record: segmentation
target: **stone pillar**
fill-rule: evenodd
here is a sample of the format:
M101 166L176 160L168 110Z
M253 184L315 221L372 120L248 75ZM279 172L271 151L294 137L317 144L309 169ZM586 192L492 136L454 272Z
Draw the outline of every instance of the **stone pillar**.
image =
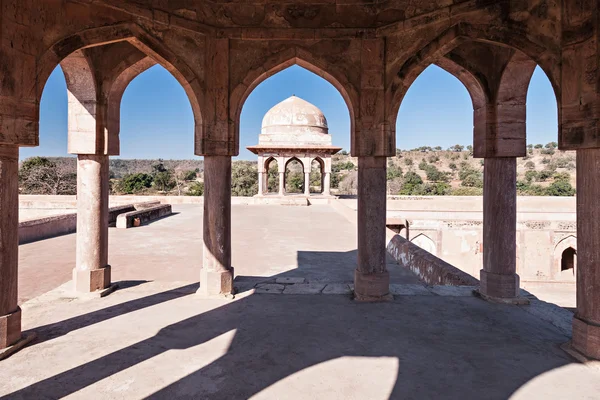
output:
M109 157L105 155L87 155L79 154L77 170L77 223L76 246L76 265L73 271L73 279L76 292L87 293L109 288L111 284L111 270L108 264L108 220L109 198Z
M361 301L377 301L388 300L392 298L389 291L390 278L386 266L386 157L358 157L358 266L355 272L355 299Z
M21 339L21 311L17 303L18 277L18 214L19 210L18 201L18 157L19 153L18 146L12 145L0 145L0 350L13 345Z
M483 216L483 268L480 273L480 294L486 299L506 302L516 302L519 295L519 277L516 272L516 157L499 157L497 158L485 158L484 169Z
M305 196L310 196L310 172L305 172L304 175L304 192Z
M258 172L258 196L263 196L264 184L264 175L266 175L262 172Z
M330 186L331 174L328 172L324 174L323 185L323 192L322 190L323 195L328 196L330 196Z
M600 359L600 217L600 148L577 150L576 168L577 190L576 202L577 206L577 273L576 282L577 310L573 320L573 329L572 344L575 349L590 358Z
M279 174L279 195L282 196L285 194L285 171L280 171Z
M201 271L199 294L207 296L222 295L228 296L233 294L233 269L231 265L231 156L204 156L204 181L205 185L204 198L203 239L203 263Z

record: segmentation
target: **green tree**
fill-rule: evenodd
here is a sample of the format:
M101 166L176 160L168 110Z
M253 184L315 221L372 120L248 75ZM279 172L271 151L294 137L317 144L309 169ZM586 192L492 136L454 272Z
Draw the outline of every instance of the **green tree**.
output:
M467 187L471 187L482 188L483 186L483 181L482 174L478 172L474 172L474 173L469 174L464 177L461 182L461 186Z
M232 163L232 180L231 182L232 196L243 196L248 197L256 195L258 192L258 169L256 163L245 161L237 161Z
M172 189L175 185L173 181L172 172L165 167L162 159L159 159L157 164L152 165L152 173L154 184L159 187L162 192Z
M153 178L151 175L143 173L137 173L135 174L130 174L126 175L120 180L116 186L117 191L124 194L134 194L151 187L153 183Z
M190 185L186 194L190 196L203 196L204 192L204 183L202 182L192 182Z
M20 186L23 193L30 194L69 195L76 194L77 182L77 174L64 163L58 164L44 157L32 157L23 162L19 171Z

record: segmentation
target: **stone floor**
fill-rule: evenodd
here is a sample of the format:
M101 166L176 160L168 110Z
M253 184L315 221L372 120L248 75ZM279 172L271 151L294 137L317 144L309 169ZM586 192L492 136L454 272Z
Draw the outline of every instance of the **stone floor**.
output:
M564 309L535 299L529 307L491 304L472 296L470 287L426 287L390 260L394 301L381 304L355 304L349 297L356 260L356 227L329 207L233 206L233 260L240 294L232 301L200 298L195 294L201 261L201 206L183 205L174 207L175 215L135 229L110 231L110 256L114 281L120 281L120 289L104 299L74 299L68 282L74 262L75 236L70 235L20 246L20 295L23 311L23 329L38 332L38 341L0 363L0 398L30 399L70 397L86 399L189 398L232 399L313 398L344 399L431 398L517 399L534 398L597 398L600 391L600 370L596 364L578 364L558 347L569 339L571 314Z
M86 300L72 299L64 286L23 304L24 327L39 333L37 342L0 363L0 397L10 399L42 399L46 398L101 399L181 398L200 399L303 399L312 398L345 399L431 398L442 399L532 399L593 399L600 393L600 369L575 363L558 347L568 339L562 330L525 311L523 307L487 303L466 293L415 293L408 290L390 303L360 304L343 295L278 295L243 292L232 301L200 298L194 293L198 285L181 282L134 282L103 299Z

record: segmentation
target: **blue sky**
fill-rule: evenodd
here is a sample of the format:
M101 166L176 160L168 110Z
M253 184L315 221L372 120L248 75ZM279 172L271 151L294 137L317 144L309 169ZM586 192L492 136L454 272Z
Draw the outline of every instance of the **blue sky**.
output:
M123 96L121 122L121 158L145 158L186 159L193 158L193 117L189 102L182 87L165 69L156 65L132 81ZM418 77L403 100L397 120L397 148L408 149L426 145L448 147L455 144L472 145L472 104L467 91L456 78L435 66L431 66ZM349 113L341 95L330 83L299 66L293 66L264 81L249 96L242 111L240 133L240 159L256 159L245 147L257 143L263 115L273 106L293 94L314 104L322 110L327 118L334 145L350 150ZM65 79L59 67L49 78L42 97L40 115L40 146L36 148L21 148L21 159L33 156L67 156L67 99ZM555 95L545 74L538 68L533 75L528 95L528 143L545 143L557 140L557 111Z

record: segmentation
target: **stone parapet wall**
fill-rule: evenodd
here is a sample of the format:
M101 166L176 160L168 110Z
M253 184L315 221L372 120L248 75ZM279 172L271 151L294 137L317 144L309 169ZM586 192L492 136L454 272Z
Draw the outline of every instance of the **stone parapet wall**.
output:
M424 282L429 285L468 286L478 286L479 281L472 276L466 273L435 256L401 236L395 235L389 242L387 246L388 253L397 261L400 266L410 269L415 274Z

